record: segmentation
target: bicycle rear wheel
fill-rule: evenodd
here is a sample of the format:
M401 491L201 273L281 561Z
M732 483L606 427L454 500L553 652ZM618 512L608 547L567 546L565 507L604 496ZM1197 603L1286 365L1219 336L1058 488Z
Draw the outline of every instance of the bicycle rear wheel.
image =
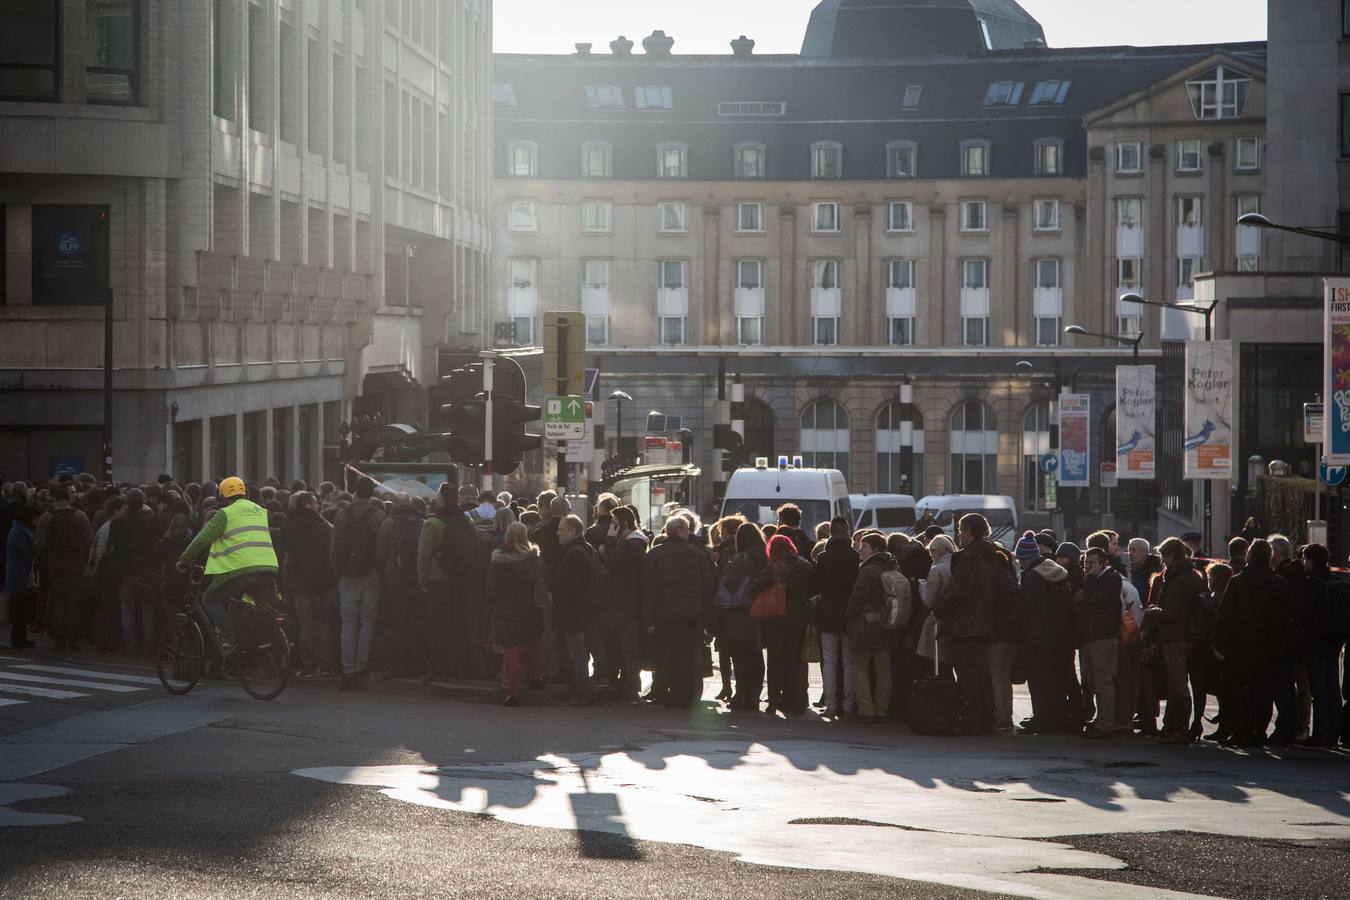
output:
M259 700L271 700L279 696L286 686L290 676L290 657L289 644L280 625L274 625L261 642L249 647L241 646L236 652L239 678L242 686L248 695Z
M206 660L205 643L200 627L189 617L180 613L172 619L162 631L156 654L156 671L162 685L170 694L178 695L186 694L196 685L204 673Z

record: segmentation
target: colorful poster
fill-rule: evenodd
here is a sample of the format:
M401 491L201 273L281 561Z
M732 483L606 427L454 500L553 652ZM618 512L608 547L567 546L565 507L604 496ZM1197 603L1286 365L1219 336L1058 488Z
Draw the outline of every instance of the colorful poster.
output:
M1058 475L1059 487L1090 487L1089 448L1089 415L1090 397L1086 394L1066 394L1059 395L1059 437L1060 463Z
M1324 454L1329 463L1334 466L1350 465L1350 279L1325 279L1324 348L1325 409L1324 418Z
M1154 479L1156 446L1155 429L1156 417L1155 396L1156 386L1155 367L1151 365L1137 366L1116 366L1116 478L1123 480Z
M1186 391L1185 424L1183 442L1185 479L1231 479L1233 475L1233 437L1232 430L1234 385L1233 376L1232 343L1228 341L1187 341L1185 355Z

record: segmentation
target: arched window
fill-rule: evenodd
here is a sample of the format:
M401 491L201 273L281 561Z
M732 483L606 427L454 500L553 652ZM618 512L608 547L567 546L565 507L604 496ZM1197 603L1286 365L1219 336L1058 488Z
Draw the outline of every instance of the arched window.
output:
M801 423L801 449L804 466L816 468L836 468L847 475L849 471L849 454L851 441L849 416L846 410L835 401L823 399L810 403L802 414Z
M1043 401L1031 405L1025 414L1022 442L1022 509L1032 511L1046 509L1046 477L1040 466L1040 458L1050 451L1050 425L1051 413L1049 401Z
M918 496L923 494L923 464L925 448L924 421L921 413L914 405L892 401L881 408L876 420L876 445L877 459L876 492L881 493L900 493Z
M997 461L998 429L995 415L986 405L976 400L969 400L958 405L952 413L949 436L951 464L951 478L950 493L997 494Z

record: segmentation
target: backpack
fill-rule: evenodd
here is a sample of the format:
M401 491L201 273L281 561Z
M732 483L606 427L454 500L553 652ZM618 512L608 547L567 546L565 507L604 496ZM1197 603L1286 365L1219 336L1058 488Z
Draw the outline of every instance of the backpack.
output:
M356 577L366 575L374 568L375 556L375 535L369 525L374 513L374 508L368 506L360 519L349 508L348 516L339 541L336 555L337 559L339 574Z
M395 516L386 565L389 574L395 578L412 582L417 580L418 557L422 520L414 516Z
M1213 637L1218 621L1218 615L1219 599L1214 597L1209 591L1205 591L1198 596L1192 607L1186 627L1187 639L1193 643L1200 643L1209 641Z
M897 630L904 627L909 621L912 614L913 594L910 581L899 571L893 570L882 573L881 578L884 595L883 607L879 624L889 630Z
M85 549L75 510L71 509L53 510L47 529L46 552L50 559L63 561L81 557Z
M453 511L448 519L443 519L443 542L437 554L437 560L440 571L444 577L470 577L482 575L483 555L479 539L476 531L463 514Z

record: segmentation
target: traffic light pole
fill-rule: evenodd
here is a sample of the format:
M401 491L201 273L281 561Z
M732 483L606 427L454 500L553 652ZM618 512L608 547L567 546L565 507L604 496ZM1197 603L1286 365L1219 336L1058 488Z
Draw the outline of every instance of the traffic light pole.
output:
M485 403L484 426L484 461L481 471L481 489L490 492L493 488L493 460L494 456L493 437L494 426L493 373L496 355L491 351L483 351L479 354L483 362L483 388Z
M567 354L569 325L565 320L560 320L557 326L558 336L557 368L556 375L558 396L570 396L569 362ZM560 441L556 458L558 489L560 495L566 497L569 485L567 455L567 441Z

